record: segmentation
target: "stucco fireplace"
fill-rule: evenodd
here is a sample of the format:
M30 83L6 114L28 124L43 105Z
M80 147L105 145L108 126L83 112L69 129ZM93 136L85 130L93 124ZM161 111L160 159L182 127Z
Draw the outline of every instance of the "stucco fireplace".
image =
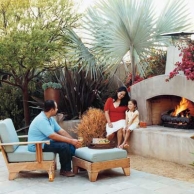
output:
M166 79L169 77L166 75L160 75L145 80L140 82L136 84L131 87L131 98L137 99L138 103L138 107L140 114L140 120L146 122L148 126L149 125L160 125L161 123L161 114L169 110L174 108L180 103L181 99L182 98L186 98L188 100L189 104L189 109L192 116L194 116L194 81L189 80L188 81L184 75L178 75L166 83Z

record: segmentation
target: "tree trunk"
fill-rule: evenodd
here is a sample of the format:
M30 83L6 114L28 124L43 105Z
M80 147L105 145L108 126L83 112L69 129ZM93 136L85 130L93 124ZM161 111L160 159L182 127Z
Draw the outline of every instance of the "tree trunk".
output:
M23 96L23 104L24 112L25 126L28 126L30 123L30 118L29 107L28 102L29 98L28 89L28 83L26 84L25 85L22 90Z
M134 49L133 45L131 46L130 47L130 53L131 63L132 77L132 85L134 83L136 71L135 73L135 64L134 53Z

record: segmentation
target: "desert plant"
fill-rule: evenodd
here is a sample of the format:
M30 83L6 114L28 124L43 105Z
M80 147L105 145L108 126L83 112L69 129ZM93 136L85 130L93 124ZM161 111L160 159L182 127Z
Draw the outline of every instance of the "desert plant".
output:
M165 45L169 45L168 39L165 37L160 35L167 32L188 30L191 26L191 20L190 13L187 1L183 0L171 0L167 1L157 9L158 5L158 1L148 0L110 0L99 0L95 1L95 5L90 7L86 16L84 28L86 28L85 34L89 34L88 41L91 40L90 50L95 57L104 62L106 67L109 68L120 63L128 51L130 53L132 77L132 82L134 82L136 64L139 68L139 61L144 59L151 54L151 50L153 47L157 48Z
M108 95L107 91L109 91L108 87L109 89L110 80L108 81L106 76L105 75L98 72L97 74L98 78L99 79L93 79L84 69L80 67L74 68L68 68L67 66L63 69L62 69L57 81L61 83L62 87L61 91L62 93L60 103L61 103L61 107L59 111L64 113L66 115L65 119L76 119L80 117L89 107L103 108L103 106L104 102Z
M57 89L61 89L62 87L63 86L59 83L51 82L47 82L49 83L43 83L42 85L42 89L45 90L49 88Z
M194 167L194 160L193 163L189 164ZM193 155L194 157L194 153L190 153ZM194 139L194 137L190 137L193 139Z
M76 129L78 137L82 137L83 139L83 146L86 146L91 143L93 138L103 138L105 137L105 133L106 119L104 113L101 109L93 108L89 108L82 116L80 123L77 125Z

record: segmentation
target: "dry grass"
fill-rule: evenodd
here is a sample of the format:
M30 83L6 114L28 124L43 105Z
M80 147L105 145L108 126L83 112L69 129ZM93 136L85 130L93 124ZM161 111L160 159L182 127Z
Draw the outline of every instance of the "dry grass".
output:
M171 162L150 158L148 158L136 155L131 155L130 153L131 164L131 168L134 169L141 171L147 172L152 174L156 174L162 176L171 178L175 179L189 182L194 183L194 167L190 166L185 166Z
M89 108L82 116L80 123L78 124L76 128L78 136L83 138L83 146L86 146L91 143L93 138L104 138L106 130L105 129L106 123L106 119L104 113L101 109L93 108Z

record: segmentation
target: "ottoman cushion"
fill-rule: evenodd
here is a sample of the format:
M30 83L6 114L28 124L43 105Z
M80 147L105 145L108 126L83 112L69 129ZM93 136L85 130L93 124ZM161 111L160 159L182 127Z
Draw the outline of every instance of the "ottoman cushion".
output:
M107 149L91 149L87 147L81 147L83 148L76 149L75 154L76 157L92 162L99 162L103 161L119 159L128 157L127 156L127 151L122 149L117 148Z

